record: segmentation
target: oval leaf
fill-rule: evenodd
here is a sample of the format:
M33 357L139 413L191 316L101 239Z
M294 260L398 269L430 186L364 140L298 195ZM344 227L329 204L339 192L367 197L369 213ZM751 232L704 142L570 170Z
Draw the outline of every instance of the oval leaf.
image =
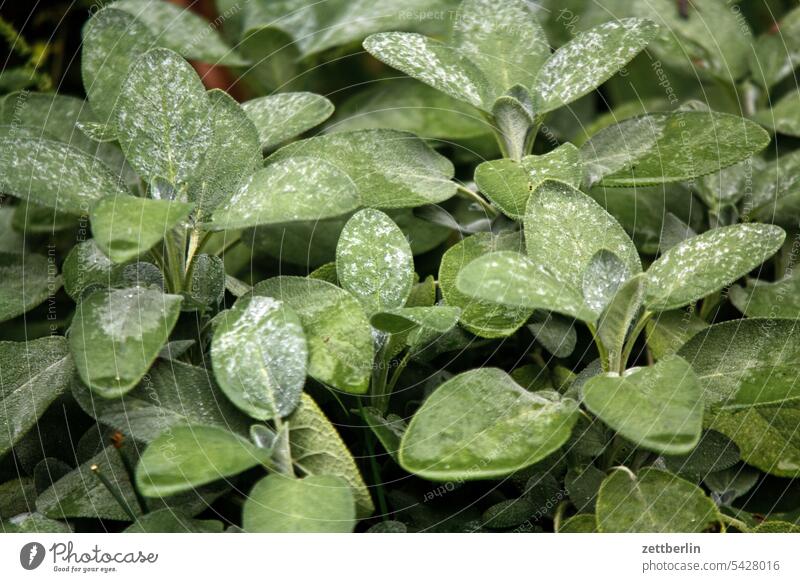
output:
M257 129L261 146L263 150L271 149L292 138L297 136L322 123L334 112L334 105L323 96L307 92L288 92L256 98L242 103L242 107Z

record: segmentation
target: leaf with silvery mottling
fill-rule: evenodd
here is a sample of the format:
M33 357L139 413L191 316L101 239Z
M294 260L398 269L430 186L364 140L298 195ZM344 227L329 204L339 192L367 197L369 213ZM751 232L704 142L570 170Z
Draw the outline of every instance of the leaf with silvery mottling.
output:
M570 320L556 314L539 312L535 312L527 326L537 341L556 357L563 358L567 357L573 353L577 342L577 333L574 325Z
M463 373L442 384L423 404L415 414L402 438L398 461L406 470L431 480L463 479L468 480L492 478L507 475L533 464L553 453L568 439L578 415L577 403L570 399L562 399L555 393L530 393L515 383L511 377L497 368L482 368ZM524 434L524 439L514 436Z
M735 443L719 432L705 429L697 446L686 455L674 456L666 455L662 457L666 468L675 473L680 475L689 480L699 482L711 473L729 468L740 461L739 449Z
M705 406L729 409L765 405L775 405L800 398L800 327L796 320L767 319L756 318L730 321L713 325L692 337L677 353L691 363L701 382Z
M738 224L711 230L686 240L666 252L650 266L647 272L648 290L645 302L649 310L656 311L666 311L684 306L732 283L771 257L783 244L785 233L780 227L762 224Z
M217 307L224 297L226 276L224 262L220 257L214 255L202 254L196 256L192 262L188 286L184 293L183 311L199 310L203 311Z
M302 134L325 121L334 112L334 106L327 98L313 93L305 92L289 92L260 97L242 103L242 107L257 129L261 148L265 150L273 148L290 139Z
M367 52L390 66L435 88L456 99L488 112L497 94L483 72L458 49L417 33L394 32L372 34L362 43Z
M715 505L700 488L667 472L651 468L644 468L635 475L625 468L617 468L605 479L600 489L597 504L597 519L599 531L609 533L700 533L720 521L719 513Z
M739 448L744 462L776 476L792 478L800 477L800 432L797 428L800 424L800 409L794 403L775 406L761 406L735 410L720 410L707 418L707 426L722 433L734 441Z
M764 31L757 39L749 55L750 69L755 81L768 89L792 73L800 57L800 7L796 7L783 15L776 28L779 34L775 34L775 30L771 29Z
M298 479L279 474L272 474L260 480L249 493L243 507L243 529L250 533L349 533L354 529L356 523L353 494L347 483L339 477L328 475L314 475Z
M226 202L261 165L262 161L257 130L241 107L230 95L218 89L208 91L209 106L208 123L213 129L209 145L188 189L188 200L196 203L196 214L203 219L211 214L214 209Z
M403 434L407 428L406 422L401 418L395 414L391 414L384 415L379 409L372 407L363 407L359 412L369 428L378 439L385 450L395 461L400 447L400 442Z
M358 189L350 177L334 164L313 157L295 156L270 163L264 168L251 175L231 197L228 201L214 212L210 228L225 230L300 221L309 221L316 226L316 221L345 214L359 207L362 202Z
M0 252L0 279L3 283L0 287L0 322L10 320L27 312L42 303L57 292L62 283L61 276L57 275L57 269L46 257L36 254L23 254Z
M106 196L115 194L124 195L126 191L108 167L100 161L71 145L44 138L27 136L23 132L17 137L0 136L0 172L3 176L5 193L70 214L85 215L92 203Z
M282 276L262 281L254 286L253 293L258 296L271 297L283 302L299 316L306 338L309 356L307 373L317 380L349 393L362 394L368 390L373 361L373 343L371 327L363 310L357 300L347 292L325 281L295 277Z
M199 168L213 137L213 129L209 121L210 104L201 80L191 66L177 54L167 49L157 48L148 51L134 61L122 86L117 105L116 125L120 142L127 159L144 179L153 180L160 177L177 187L191 179Z
M33 478L25 476L13 479L0 484L0 519L7 519L24 512L33 511L32 502L35 498L36 492Z
M135 388L123 396L111 399L95 397L89 388L77 379L72 382L72 395L85 412L103 424L121 432L138 442L149 443L169 428L189 424L202 424L218 426L245 435L251 421L232 406L214 381L211 371L174 360L158 362Z
M460 322L463 327L480 337L491 338L508 336L522 326L532 313L532 309L505 306L494 302L475 299L459 291L456 285L458 273L473 260L492 251L501 250L522 250L523 243L519 233L504 234L496 236L489 233L479 233L465 238L446 251L441 260L438 277L444 303L461 309Z
M364 206L386 209L411 207L442 202L456 194L456 186L451 180L455 169L450 161L430 148L423 140L412 134L393 130L375 129L318 136L295 142L280 149L267 159L268 164L297 157L311 158L318 163L326 161L351 179Z
M310 396L303 394L299 405L293 414L288 419L290 429L289 437L293 461L309 475L330 475L339 477L349 484L355 498L358 518L368 517L374 510L369 491L351 454L335 428Z
M368 314L404 306L414 283L414 268L412 252L403 232L386 214L377 210L364 209L349 219L340 235L336 255L337 274L340 285L358 299Z
M788 276L778 281L771 282L755 279L748 280L745 286L733 286L729 291L728 295L732 304L748 317L766 317L796 319L800 319L800 270L793 270Z
M631 273L627 265L614 253L605 249L600 249L591 258L582 275L582 292L589 307L599 314L603 312L622 285L630 278Z
M192 204L169 200L157 200L124 195L105 197L97 202L90 211L90 217L95 244L115 263L122 263L135 258L152 248L188 217L193 208Z
M675 310L658 313L647 323L646 330L647 345L656 360L660 359L667 355L676 353L691 337L707 328L709 324L698 316L693 310Z
M115 447L109 446L99 453L60 479L36 498L36 510L48 518L61 519L72 517L81 518L108 519L122 521L130 521L128 514L119 504L114 496L91 469L96 465L118 494L130 511L136 515L141 513L134 491L120 453Z
M137 58L156 45L156 39L151 35L146 26L129 13L111 7L107 7L99 11L90 18L84 26L81 59L81 70L85 89L92 109L103 128L108 127L111 131L110 137L114 138L114 127L119 96L130 66Z
M237 301L232 309L224 313L215 329L211 349L211 356L215 378L229 399L242 411L259 420L267 420L288 415L297 407L305 381L308 350L302 326L298 317L289 307L270 297L250 296Z
M680 357L672 356L657 362L654 366L628 369L621 375L615 372L608 373L590 378L583 387L583 401L587 408L622 436L644 448L666 454L684 454L692 450L697 444L701 435L703 411L701 386L689 363Z
M574 317L583 321L594 322L597 316L585 302L581 293L578 289L562 281L545 266L535 263L523 254L510 251L499 251L484 255L474 260L461 270L456 279L456 286L461 293L478 300L517 308L546 310Z
M266 462L265 453L247 440L221 427L195 424L172 427L150 443L140 458L135 471L135 479L138 490L146 497L162 497L193 490L200 486L231 476Z
M586 167L586 180L590 185L598 183L610 187L645 186L687 180L713 173L744 160L765 147L770 141L769 134L752 121L737 116L711 111L678 111L666 113L656 113L628 119L600 131L582 146L581 150Z
M745 192L742 203L745 218L782 225L793 228L797 222L795 218L800 210L800 197L797 193L800 185L800 151L796 150L778 157L768 162L756 163L750 177L751 183L749 188L744 188Z
M589 196L564 183L549 180L541 184L529 198L524 222L527 253L535 265L548 267L559 280L578 291L583 290L583 275L596 253L601 250L610 251L620 259L632 276L642 271L638 253L630 238L617 221Z
M166 341L178 318L182 297L175 295L169 295L157 290L138 288L98 291L86 297L79 303L70 329L69 344L78 372L82 380L101 396L106 397L120 396L134 387L146 373Z
M490 85L500 94L516 85L533 86L537 74L550 55L550 49L545 34L529 4L520 0L507 0L501 3L490 0L463 0L454 16L451 43L461 55L465 56L481 70Z
M426 138L439 139L466 139L489 134L492 129L477 109L466 103L455 99L415 79L404 77L384 79L347 99L338 107L327 131L334 132L350 131L372 128L383 128L407 131Z
M800 96L800 92L796 90L784 96L779 100L769 109L757 112L753 117L753 119L768 128L778 133L795 137L800 137Z
M117 0L111 6L129 13L149 28L152 35L157 38L159 43L189 59L204 61L213 65L242 66L249 64L220 37L216 23L211 23L191 10L162 0Z
M612 296L610 300L603 310L597 325L597 335L608 352L609 364L613 370L614 365L621 366L626 364L620 361L626 338L635 318L641 307L646 289L646 278L642 273L629 280L618 288Z
M532 87L533 93L537 94L540 101L541 112L546 112L568 104L598 87L626 65L631 60L654 38L659 27L651 20L635 18L626 18L605 23L579 34L570 42L556 50L543 65Z
M74 368L66 340L60 336L51 336L24 342L0 342L0 365L2 372L0 379L0 429L0 457L4 456L19 439L33 427L50 404L68 387Z
M576 188L580 186L583 174L583 167L579 150L570 143L566 143L545 154L524 156L520 162L505 159L483 162L475 169L475 180L481 192L506 215L519 220L524 217L527 204L531 195L545 180L550 179L564 182Z

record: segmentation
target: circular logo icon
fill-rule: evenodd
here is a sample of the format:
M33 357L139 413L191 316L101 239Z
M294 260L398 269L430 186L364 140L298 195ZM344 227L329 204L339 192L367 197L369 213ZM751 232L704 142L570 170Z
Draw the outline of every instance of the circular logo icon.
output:
M40 566L44 559L46 554L44 546L37 542L30 542L23 546L20 552L20 562L23 568L27 570L33 570Z

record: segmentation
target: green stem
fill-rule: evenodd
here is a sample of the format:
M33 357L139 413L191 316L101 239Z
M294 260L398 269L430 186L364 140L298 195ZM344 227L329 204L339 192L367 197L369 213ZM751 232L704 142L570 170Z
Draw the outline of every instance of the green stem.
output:
M462 193L466 195L467 197L480 204L485 211L493 216L493 217L498 215L498 211L481 196L477 193L459 184L456 184L457 190Z
M100 470L99 466L95 464L91 466L91 470L93 473L112 496L118 504L132 521L137 521L137 517L133 512L129 505L123 498L117 489L111 483Z
M720 512L721 521L720 521L722 532L725 533L727 532L727 526L731 526L735 527L741 531L746 533L750 528L742 521L732 517Z
M608 372L612 364L609 360L609 353L597 334L597 330L593 324L586 324L592 335L593 339L598 351L603 371Z
M365 444L369 457L370 466L378 501L379 508L383 521L389 520L389 509L382 483L380 468L377 463L374 445L374 436L369 429L364 435ZM365 418L362 400L360 397L358 403L362 418Z
M622 374L625 370L632 351L636 341L650 319L653 315L653 312L645 311L640 317L638 321L625 344L620 361L619 373Z
M705 297L703 300L700 311L699 316L702 320L708 321L715 307L719 305L721 301L721 293L717 291Z
M388 408L388 401L391 395L394 391L396 385L402 373L409 363L411 355L411 351L407 350L403 357L398 364L397 368L394 371L388 383L386 390L386 408Z
M568 506L568 502L562 501L558 506L555 513L553 521L554 523L554 532L558 533L561 528L561 524L566 507Z

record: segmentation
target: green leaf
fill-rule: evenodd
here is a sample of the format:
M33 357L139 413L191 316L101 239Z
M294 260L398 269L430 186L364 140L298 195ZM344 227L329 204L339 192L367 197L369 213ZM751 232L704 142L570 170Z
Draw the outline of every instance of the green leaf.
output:
M711 416L707 416L707 426L724 434L734 441L739 448L744 462L776 476L793 478L800 477L800 431L796 430L800 422L800 409L794 403L775 406L765 406L753 407L737 410L720 410Z
M173 360L157 363L136 387L123 396L114 399L96 398L88 387L76 379L72 384L72 395L85 412L103 424L121 432L137 442L150 443L161 433L174 427L189 424L200 424L217 426L245 435L251 421L232 406L216 384L209 370Z
M373 343L370 325L358 301L347 292L325 281L283 276L263 281L254 286L253 293L258 296L272 297L288 305L299 317L305 333L309 355L308 374L317 380L349 393L362 394L368 390L373 360Z
M578 415L577 403L570 399L562 399L554 393L530 393L514 382L512 378L499 369L485 368L463 373L442 384L423 404L413 417L403 437L399 454L399 462L408 471L432 480L465 479L483 479L508 475L543 459L558 449L569 437Z
M248 64L220 36L217 30L218 26L217 22L211 23L191 10L162 0L118 0L111 6L130 13L149 28L151 33L163 46L180 54L187 59L200 60L214 65L241 66Z
M770 140L769 134L753 122L740 117L712 111L680 111L667 113L657 113L628 119L600 131L582 146L581 151L586 167L586 181L590 184L599 183L608 187L622 187L643 186L683 181L713 173L746 159L766 146Z
M540 103L539 112L547 112L568 104L597 88L633 59L656 35L658 28L655 23L646 19L626 18L605 23L579 34L571 41L554 52L544 64L540 71L532 88Z
M511 307L530 309L542 309L574 317L583 321L594 322L597 316L585 302L580 292L558 278L547 267L535 263L529 258L519 253L508 251L499 251L484 255L474 260L461 270L456 279L456 286L461 293L481 301L492 302Z
M484 73L457 48L416 33L396 32L388 32L371 35L362 43L367 52L392 67L431 86L456 99L488 112L496 95Z
M729 298L734 306L748 317L765 317L795 319L800 318L800 271L793 270L788 276L776 282L769 282L756 279L748 280L745 287L733 286L729 292Z
M211 350L211 358L216 379L228 398L240 409L254 418L264 420L285 416L292 412L298 404L305 381L308 349L299 317L287 306L269 297L250 296L237 301L231 310L223 313L215 330Z
M119 396L129 391L141 380L165 343L178 318L181 300L180 296L164 294L158 290L138 288L98 291L85 298L79 303L70 329L69 344L79 374L82 380L101 396L107 397Z
M323 96L307 92L290 92L265 96L250 100L242 103L242 107L257 129L261 148L265 150L274 148L282 143L303 133L322 123L331 116L334 110L333 104Z
M677 353L690 362L700 380L706 406L730 409L763 405L774 405L800 398L800 388L798 368L800 361L800 330L794 320L768 319L743 319L716 324L693 336Z
M417 307L408 307L376 312L370 319L371 325L381 331L393 334L400 334L419 329L441 333L445 333L453 328L458 322L461 311L458 307L443 306Z
M593 533L597 532L597 526L596 519L594 514L576 514L563 522L556 533Z
M705 430L697 446L688 455L674 456L666 455L662 457L667 469L688 479L697 482L702 480L712 473L732 467L741 460L739 450L735 443L719 432L712 430Z
M749 533L800 533L800 526L793 523L777 520L768 520L761 523L757 526L749 531Z
M769 89L794 71L796 64L800 58L800 6L783 15L775 30L771 29L764 32L759 36L754 44L753 49L749 51L750 70L756 82ZM776 29L780 34L775 34Z
M451 43L458 51L480 69L488 82L499 94L516 85L533 86L537 74L550 55L550 49L546 36L529 4L520 0L510 0L500 3L489 0L463 0L454 16Z
M365 407L358 412L362 417L388 454L396 461L402 436L408 426L403 419L396 415L391 413L384 416L379 409L372 407Z
M152 36L146 26L128 13L113 7L108 7L99 11L90 18L84 26L81 56L81 70L85 89L92 109L103 127L110 127L112 132L117 115L118 101L125 78L132 63L156 44L156 38Z
M565 358L572 354L576 346L577 340L577 333L571 320L552 313L535 312L527 326L538 342L553 355L560 358ZM515 377L519 383L525 385L525 382L521 382ZM520 370L525 368L517 368Z
M141 516L132 525L125 529L123 533L221 533L224 527L223 522L216 520L201 520L193 519L183 512L170 508L163 508Z
M65 292L74 300L78 300L84 291L94 286L111 286L114 265L98 246L93 239L80 242L72 247L62 266Z
M227 201L261 165L262 161L257 130L245 112L233 98L223 91L215 89L208 92L209 106L209 123L213 128L208 148L188 190L188 200L196 203L196 213L202 221L219 206Z
M630 238L621 226L595 201L575 188L561 182L545 181L529 198L524 222L527 252L534 264L549 268L558 279L576 291L582 290L584 274L597 252L603 250L610 251L620 259L631 275L641 272L641 264L638 253Z
M639 274L627 281L615 292L603 311L597 326L597 334L608 353L610 367L615 370L614 365L620 366L624 365L620 360L627 335L642 304L646 289L646 280L645 275Z
M412 134L398 131L375 129L318 136L292 143L278 150L266 161L270 164L298 157L313 159L317 164L327 162L349 177L364 206L386 209L411 207L441 202L455 195L456 187L451 180L454 174L453 165L448 159L435 152L422 140Z
M142 455L136 468L136 484L139 491L147 497L161 497L192 490L202 485L237 474L266 461L264 452L243 438L221 427L192 424L172 427L150 443Z
M32 513L25 513L16 516L8 520L0 522L0 530L4 533L61 533L59 534L70 533L73 531L69 525L63 522L47 518L39 513L34 512Z
M653 263L647 271L648 289L645 301L647 308L653 311L666 311L684 306L732 283L762 263L780 248L785 238L785 232L779 227L761 224L738 224L731 226L714 229L686 240L669 250Z
M407 131L423 137L434 139L466 139L489 134L491 129L478 110L412 78L384 79L347 99L338 108L327 131L340 132L379 128Z
M367 313L400 307L405 304L414 283L414 268L412 252L403 232L387 215L377 210L365 209L355 214L346 224L340 236L336 253L336 267L340 285L358 299Z
M508 336L522 326L532 313L531 309L505 306L489 301L475 299L459 291L456 285L456 280L460 272L473 260L493 251L508 250L522 250L522 238L517 234L505 234L497 236L487 233L479 233L464 239L447 250L441 260L438 277L444 303L461 309L460 323L469 331L481 337L491 338Z
M119 504L117 500L91 468L97 466L101 472L131 512L135 514L141 513L134 491L120 453L115 447L109 446L54 483L36 499L36 510L48 518L59 519L70 518L88 518L130 521L129 515Z
M0 287L0 322L12 319L29 311L54 295L61 285L61 277L57 275L56 267L46 257L36 254L23 254L0 252L0 278L4 282Z
M195 256L190 269L190 278L187 289L184 293L183 311L196 309L202 311L215 309L224 298L226 279L225 267L223 259L214 255L203 254Z
M289 418L289 438L293 462L309 475L325 475L340 477L351 487L355 501L358 518L365 518L373 513L374 508L369 491L350 452L335 428L310 396L303 394L300 403L295 411Z
M36 423L51 403L68 387L74 369L65 338L58 336L52 336L23 342L0 342L0 364L2 371L0 378L0 424L3 428L0 432L0 457L4 456Z
M0 160L0 171L4 180L4 192L31 202L71 214L86 215L92 203L108 195L126 194L119 180L104 163L73 146L49 139L25 136L23 131L18 137L7 137L0 135L0 148L4 153Z
M174 228L187 219L193 208L192 204L184 203L171 200L156 200L125 195L118 195L101 199L91 209L90 216L95 243L113 263L122 263L135 258L149 250L164 238Z
M176 187L188 182L199 168L213 138L212 127L208 120L211 110L208 97L200 79L192 67L176 53L166 49L156 48L148 51L133 62L119 95L116 122L119 140L129 162L143 178L152 181L157 178L164 179Z
M700 438L703 412L701 386L689 363L680 357L674 356L661 360L652 367L631 368L622 374L608 373L590 378L583 387L583 401L587 408L623 437L647 449L666 454L681 454L690 452L697 444Z
M583 169L579 150L570 143L566 143L545 154L524 156L520 162L506 159L483 162L475 169L475 180L481 192L506 215L515 219L523 219L530 195L547 179L564 182L576 188L581 185Z
M609 533L697 533L702 532L720 520L716 507L700 488L669 473L651 468L642 469L636 476L625 468L617 468L605 479L600 489L597 504L597 521L599 531Z
M588 306L599 315L603 312L617 292L630 277L631 273L629 269L616 254L605 249L600 249L594 254L585 268L582 277L582 292Z
M233 229L298 221L313 221L342 215L359 207L362 202L359 191L352 180L343 170L332 163L312 157L297 156L277 161L251 175L224 205L218 208L213 215L211 226L217 229Z
M771 109L756 112L752 118L774 132L795 137L800 137L800 96L800 91L795 90L782 97Z
M646 329L647 344L656 360L665 356L676 353L691 337L707 328L709 324L690 309L686 310L677 310L658 313L648 321Z
M328 475L319 475L296 479L273 473L257 483L246 499L243 511L243 528L250 533L350 533L356 524L353 495L347 483L339 477Z

